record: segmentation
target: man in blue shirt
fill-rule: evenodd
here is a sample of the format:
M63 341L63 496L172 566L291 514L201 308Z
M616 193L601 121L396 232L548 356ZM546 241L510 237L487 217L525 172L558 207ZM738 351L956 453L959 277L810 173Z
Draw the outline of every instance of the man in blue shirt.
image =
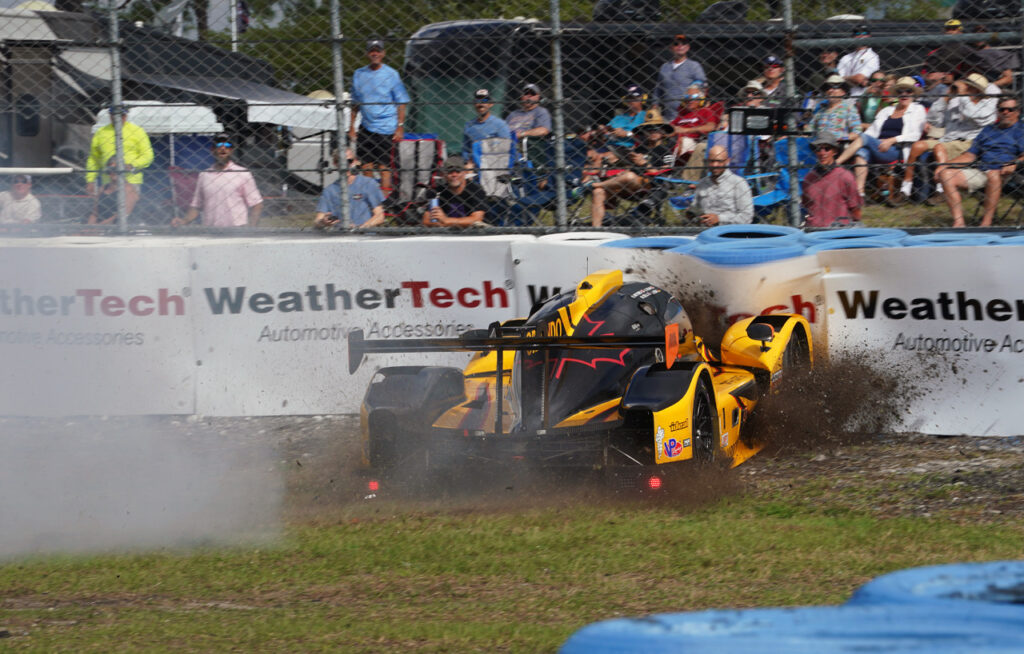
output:
M350 213L353 227L366 228L383 224L385 220L384 210L382 205L384 198L379 185L373 178L355 174L354 171L358 169L358 162L349 150L347 162L348 168L347 173ZM341 229L341 195L340 180L324 188L318 203L314 226L320 229L337 226ZM339 162L336 151L333 158L336 167Z
M465 123L462 150L462 156L467 160L472 160L472 143L489 138L502 138L511 139L511 132L506 122L490 113L494 103L488 89L480 89L475 92L474 99L474 108L477 114L476 118Z
M960 189L974 191L985 188L984 212L980 226L991 226L1001 194L1003 182L1016 170L1017 166L1024 158L1024 124L1019 123L1020 111L1019 101L1013 97L1004 97L997 106L997 122L983 128L967 151L936 168L936 176L941 185L953 219L953 227L965 227ZM975 167L967 168L962 166L975 163Z
M676 117L679 107L687 89L696 81L707 82L707 77L701 65L688 57L690 46L688 37L684 34L677 34L671 43L672 60L664 63L659 69L658 82L654 95L654 102L662 107L663 115L667 121L671 121Z
M352 90L353 107L348 135L350 142L357 142L356 151L368 175L375 169L380 172L380 185L385 193L392 193L391 151L393 143L403 139L406 105L411 100L396 70L382 63L386 53L382 40L373 39L367 43L367 55L370 65L357 69L353 75ZM357 116L362 116L357 135L356 124Z

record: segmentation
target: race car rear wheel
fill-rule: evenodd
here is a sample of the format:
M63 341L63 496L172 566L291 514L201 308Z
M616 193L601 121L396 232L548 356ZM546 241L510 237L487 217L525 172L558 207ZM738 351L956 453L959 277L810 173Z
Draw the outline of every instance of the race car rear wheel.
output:
M693 459L700 464L709 464L714 462L717 449L717 444L714 426L715 412L712 404L710 390L706 379L701 379L698 383L694 395L691 418L693 445Z

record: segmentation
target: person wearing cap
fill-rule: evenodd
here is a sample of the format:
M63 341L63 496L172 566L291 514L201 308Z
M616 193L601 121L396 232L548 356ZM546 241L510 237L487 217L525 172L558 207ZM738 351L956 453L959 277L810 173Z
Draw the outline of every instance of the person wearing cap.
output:
M350 220L354 228L366 228L382 225L386 220L383 206L384 196L377 181L370 177L355 174L360 164L350 149L347 153L347 166L345 172L347 176ZM325 187L319 199L313 225L320 230L336 226L340 228L345 227L340 222L342 214L340 179ZM339 158L336 150L332 156L335 167L339 167Z
M827 78L838 73L838 69L839 49L834 46L827 46L819 52L818 60L820 65L807 79L807 82L803 89L806 93L817 94L825 84Z
M639 125L645 122L647 115L643 105L647 97L639 85L629 85L622 99L626 109L612 118L607 125L600 126L595 131L599 141L605 141L588 149L588 173L584 181L590 181L596 174L604 165L617 163L626 161L627 155L635 145L634 132Z
M853 140L838 158L837 163L841 164L853 158L855 163L854 174L857 184L858 192L863 196L868 175L868 164L890 164L899 160L903 154L902 149L921 138L925 126L926 114L925 108L914 100L921 91L912 77L903 77L898 80L894 88L898 98L897 103L881 110L867 129Z
M220 133L214 137L211 149L215 160L212 166L199 174L189 210L183 218L173 218L172 226L183 226L194 222L202 213L202 225L209 227L226 227L257 226L261 213L263 200L251 171L233 161L234 142L226 133Z
M868 128L880 110L896 102L896 99L885 89L889 78L883 71L879 70L871 74L868 79L868 85L863 92L855 101L856 107L861 117L861 127L862 131Z
M828 78L822 89L826 102L813 113L809 125L809 131L813 134L828 133L834 135L837 141L849 141L855 138L861 131L861 118L853 102L847 100L848 82L841 76L837 74Z
M627 156L630 168L602 182L589 183L573 191L573 198L588 191L592 192L591 211L592 226L601 226L606 212L606 203L610 198L631 196L639 192L650 188L652 177L670 170L675 164L675 146L668 139L674 132L673 126L665 121L657 107L653 107L648 113L648 118L634 130L639 140Z
M126 172L125 181L125 206L126 214L131 214L140 197L140 188L143 182L143 170L153 163L154 155L150 140L144 129L128 120L127 109L122 107L110 107L109 112L111 123L100 128L94 135L91 141L89 154L86 163L86 194L95 197L100 189L111 181L106 171L106 163L116 156L115 128L113 122L117 116L121 117L124 160ZM96 185L99 177L100 184Z
M730 161L727 149L720 145L715 145L708 150L707 167L709 174L698 182L694 195L692 210L701 224L706 227L722 224L749 224L753 221L754 209L750 185L744 178L732 172L729 168Z
M422 224L429 227L467 227L484 224L487 207L486 194L481 186L467 177L470 167L466 159L458 155L452 155L445 160L443 166L445 185L431 201L423 215Z
M863 94L871 75L881 67L878 55L866 43L842 57L837 66L837 71L839 75L843 76L850 85L851 90L850 97L857 97ZM870 37L870 31L866 25L860 25L853 30L853 38L863 39Z
M543 137L550 134L552 123L550 114L546 108L540 106L541 93L537 85L532 83L524 85L520 101L520 108L509 113L505 120L510 130L519 142L528 137Z
M962 207L961 190L975 191L985 188L984 210L980 226L991 226L1001 194L1002 185L1024 160L1024 125L1020 121L1021 102L1015 97L1009 96L1000 99L997 106L997 122L983 128L966 152L937 167L936 178L942 185L946 202L950 210L954 227L965 227Z
M476 114L475 118L466 122L464 128L462 148L462 157L468 161L472 159L472 146L475 142L490 138L501 138L508 139L512 138L511 130L506 122L491 113L494 104L489 89L479 89L474 92L473 104Z
M802 207L807 212L806 225L812 227L830 227L838 221L845 219L860 220L862 215L863 197L858 191L854 175L848 170L836 164L836 157L842 149L834 134L827 132L815 135L812 145L816 159L816 164L806 175L801 185L802 195Z
M353 103L348 134L349 141L356 143L356 154L368 176L375 171L379 174L381 189L387 196L392 193L391 155L393 143L403 140L406 109L410 97L397 71L383 63L386 53L383 41L372 38L367 44L368 65L358 69L353 73L351 95ZM355 126L359 119L358 132Z
M948 94L933 104L927 115L927 128L944 130L940 138L925 138L914 143L911 147L906 162L901 191L908 198L911 194L916 161L927 152L932 152L936 164L942 164L964 153L984 127L995 122L997 99L986 95L990 87L988 80L978 73L972 73L962 80L958 80L951 85ZM930 203L937 204L939 198L933 198Z
M1019 66L1019 56L1010 50L1000 49L990 47L988 39L982 37L973 44L976 50L977 55L984 64L985 70L978 71L992 81L993 84L1002 89L1013 85L1014 72ZM975 27L975 33L985 33L988 31L981 25Z
M681 107L677 116L671 123L677 138L676 153L680 163L685 162L689 164L683 171L681 178L692 181L698 181L703 175L703 165L706 148L707 135L716 129L724 113L724 104L720 102L709 105L705 103L706 98L704 84L696 83L688 88L685 98L685 104Z
M764 105L771 106L778 106L782 104L783 100L782 83L785 70L784 62L779 58L773 55L765 58L763 72L761 76L754 79L762 84L762 91L765 97Z
M41 206L39 200L32 194L32 179L30 175L24 174L17 174L12 177L10 190L0 191L0 224L25 224L38 222L41 217Z
M701 64L689 58L690 44L689 38L684 34L676 34L670 45L672 59L664 63L659 69L657 86L655 88L653 101L661 108L662 114L670 120L676 117L688 88L696 81L707 82L707 77Z

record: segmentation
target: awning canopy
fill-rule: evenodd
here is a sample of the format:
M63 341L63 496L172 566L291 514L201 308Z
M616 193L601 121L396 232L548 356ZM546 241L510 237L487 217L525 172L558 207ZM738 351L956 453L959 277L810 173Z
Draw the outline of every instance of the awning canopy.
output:
M334 130L337 126L335 110L331 101L317 100L262 84L250 81L227 78L198 77L182 75L152 75L132 74L126 77L134 82L177 90L185 93L244 101L247 106L247 122L267 123L318 130ZM347 125L347 116L343 124Z

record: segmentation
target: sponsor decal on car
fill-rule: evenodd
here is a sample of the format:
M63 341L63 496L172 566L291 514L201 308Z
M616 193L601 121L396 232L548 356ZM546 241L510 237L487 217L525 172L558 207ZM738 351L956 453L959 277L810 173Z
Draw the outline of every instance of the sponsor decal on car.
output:
M688 428L688 419L672 421L669 426L669 430L672 432Z
M679 456L682 452L683 444L678 441L674 438L670 438L667 442L664 443L664 452L666 457L671 458Z

